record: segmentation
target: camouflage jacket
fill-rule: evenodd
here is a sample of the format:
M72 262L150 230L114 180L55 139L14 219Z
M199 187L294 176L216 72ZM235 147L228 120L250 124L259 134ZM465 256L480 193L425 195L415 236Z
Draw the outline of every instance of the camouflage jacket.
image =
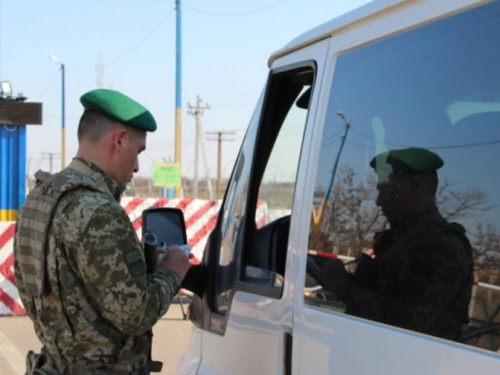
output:
M466 322L473 281L473 265L472 250L463 227L457 223L450 224L436 211L405 221L400 228L384 231L377 241L378 245L374 248L376 255L374 261L376 273L371 285L351 283L346 304L348 313L385 323L453 340L458 339L460 326Z
M118 201L122 190L115 181L108 177L96 166L76 158L60 174L70 177L86 175L100 176L102 182L97 190L83 186L70 190L61 196L54 211L47 235L45 250L45 285L43 294L38 295L28 288L25 282L26 268L22 269L18 260L20 238L17 229L14 244L16 281L21 299L34 324L35 330L49 356L80 367L112 369L114 364L139 363L144 364L150 353L150 329L166 312L174 294L180 284L180 278L168 269L162 269L147 275L142 247L128 216ZM30 195L43 190L44 184L40 182L26 200L25 207L30 201ZM18 217L24 216L22 208ZM143 369L136 373L145 373Z

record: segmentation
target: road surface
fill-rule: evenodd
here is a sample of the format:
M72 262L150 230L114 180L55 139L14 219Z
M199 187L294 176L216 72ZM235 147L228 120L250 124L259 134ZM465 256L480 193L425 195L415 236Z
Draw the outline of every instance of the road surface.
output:
M34 332L32 324L29 318L25 316L0 316L0 373L3 375L20 375L24 374L25 368L25 356L28 350L33 350L38 352L41 346ZM161 374L175 374L176 367L178 358L188 347L192 324L188 320L184 320L182 313L180 304L172 304L166 315L158 322L153 331L154 336L153 341L153 359L158 360L163 362L163 368Z

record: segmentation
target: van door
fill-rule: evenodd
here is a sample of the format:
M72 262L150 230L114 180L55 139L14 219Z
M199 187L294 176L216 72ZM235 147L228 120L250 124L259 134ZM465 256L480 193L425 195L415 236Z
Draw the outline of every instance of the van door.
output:
M499 310L500 198L498 164L500 153L500 21L500 1L495 1L442 16L436 9L445 2L407 2L394 14L388 12L363 24L332 39L322 92L328 91L325 115L316 122L317 128L310 149L316 153L299 175L303 192L302 206L294 206L295 214L302 211L302 237L295 232L298 258L292 260L300 264L301 286L295 302L293 333L293 374L500 374ZM373 161L389 161L388 152L416 148L430 150L443 161L435 175L428 170L402 171L401 183L427 181L425 194L435 196L434 206L414 215L406 213L388 224L390 209L379 208L379 194L392 176L401 177L395 169L374 169ZM468 308L463 301L470 297L470 278L458 264L465 257L448 250L460 248L458 237L446 236L427 220L438 213L448 221L462 225L472 246L476 282ZM372 257L380 259L374 273L362 280L352 276L361 265L356 259ZM329 281L317 268L338 262L330 258L341 259L352 278L345 282L345 268L330 268ZM422 223L423 235L412 232L415 222ZM401 184L394 188L395 202L400 198ZM469 329L477 329L478 335L470 334ZM398 260L389 263L388 256ZM417 24L404 24L408 19Z
M295 189L298 166L311 136L310 124L314 121L314 113L308 110L316 101L328 45L328 41L321 41L288 56L271 69L266 87L251 121L230 180L216 226L209 239L202 261L208 268L208 281L202 299L194 298L191 308L192 319L197 327L193 336L194 341L200 334L202 358L198 368L198 374L275 374L290 373L293 332L293 316L292 303L297 277L287 259L292 246L288 241L290 222L296 200L301 200L301 192ZM181 358L180 373L188 372L188 367Z

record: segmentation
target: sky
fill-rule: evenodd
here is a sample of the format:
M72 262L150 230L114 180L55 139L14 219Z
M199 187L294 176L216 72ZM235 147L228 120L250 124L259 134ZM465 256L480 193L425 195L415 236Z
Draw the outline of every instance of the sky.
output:
M98 87L118 90L137 100L149 109L158 122L158 130L148 136L147 149L139 157L139 176L152 176L152 163L174 161L176 50L177 34L175 0L89 0L85 1L41 0L0 0L0 81L10 81L14 94L26 96L30 102L41 102L43 107L42 125L29 125L27 129L27 174L32 175L39 169L58 171L61 167L61 126L62 90L60 65L48 57L53 54L65 67L65 91L66 165L70 162L78 147L76 135L78 122L83 110L79 100L81 94ZM203 108L202 125L205 133L227 132L222 143L222 175L230 174L255 105L267 79L269 56L302 33L364 4L369 0L264 0L242 1L216 0L181 0L182 159L182 175L190 177L194 176L195 134L195 117L188 113L200 97ZM207 162L209 176L215 177L217 166L217 145L215 134L205 134ZM199 177L206 177L200 150Z

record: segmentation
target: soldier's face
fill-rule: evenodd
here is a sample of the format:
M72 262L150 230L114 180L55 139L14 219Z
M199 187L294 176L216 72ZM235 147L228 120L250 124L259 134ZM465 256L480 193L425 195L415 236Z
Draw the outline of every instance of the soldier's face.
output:
M413 194L412 191L412 186L411 179L406 176L396 175L391 175L387 181L377 184L378 194L376 204L381 207L383 213L387 218L389 222L397 221L411 215Z
M121 138L119 146L119 156L115 170L115 174L114 178L121 186L125 186L132 178L134 173L139 170L139 166L138 157L141 152L145 150L146 146L146 131L139 131L127 130L126 134Z

